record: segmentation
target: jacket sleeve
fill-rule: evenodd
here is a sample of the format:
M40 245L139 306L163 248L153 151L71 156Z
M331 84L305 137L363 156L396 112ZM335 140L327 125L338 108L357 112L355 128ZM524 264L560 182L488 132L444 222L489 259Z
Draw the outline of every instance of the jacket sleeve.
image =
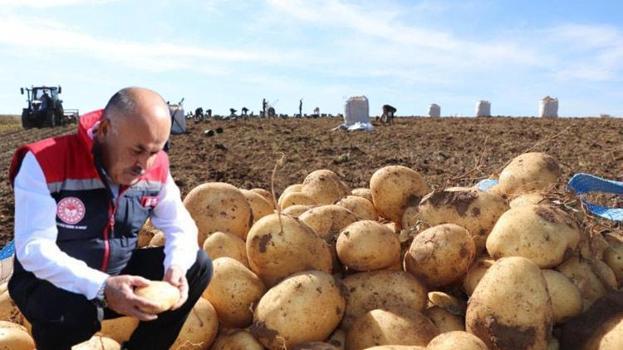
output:
M154 226L163 231L165 238L165 244L164 249L165 255L164 264L165 272L171 265L176 265L180 267L185 271L193 265L197 256L197 252L199 248L197 242L198 229L190 214L182 203L180 191L169 173L165 186L159 195L159 201L152 213L151 219Z
M15 242L16 256L24 269L33 273L37 278L48 281L57 287L75 293L82 294L88 299L94 299L99 289L109 276L105 273L90 267L84 262L74 258L61 251L56 243L58 232L56 225L56 218L57 206L48 189L44 174L33 154L29 152L25 155L20 169L14 181L15 201Z

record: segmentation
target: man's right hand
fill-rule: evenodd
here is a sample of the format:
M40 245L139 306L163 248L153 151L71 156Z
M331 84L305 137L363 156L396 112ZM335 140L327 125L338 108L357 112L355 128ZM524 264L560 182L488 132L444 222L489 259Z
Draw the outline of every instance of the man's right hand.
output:
M142 321L149 321L157 319L157 315L143 312L141 309L157 308L157 305L144 298L140 297L134 293L134 289L140 287L147 286L149 281L143 277L128 275L122 275L118 276L111 276L106 280L104 292L108 308L120 314L134 317Z

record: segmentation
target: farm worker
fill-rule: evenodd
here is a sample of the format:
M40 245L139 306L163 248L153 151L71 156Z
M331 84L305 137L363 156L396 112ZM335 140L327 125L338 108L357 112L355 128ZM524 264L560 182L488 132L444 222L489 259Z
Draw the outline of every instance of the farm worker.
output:
M76 134L47 139L21 147L16 151L10 169L10 177L15 193L15 240L16 254L13 274L9 282L9 293L32 326L32 333L38 349L70 349L72 345L88 340L100 327L101 320L124 315L133 316L141 321L129 341L124 344L124 349L168 349L176 339L190 311L207 286L212 275L212 262L197 244L197 227L180 200L180 192L170 175L167 155L162 149L169 135L171 120L166 103L156 92L142 88L127 88L119 91L109 101L105 108L82 116ZM134 289L146 285L149 280L163 280L180 289L180 297L173 309L157 315L140 311L153 303L134 294ZM137 235L147 217L165 233L166 242L163 248L137 249Z
M47 110L50 99L50 97L47 92L47 90L44 90L42 95L41 98L41 110L45 111L46 110Z

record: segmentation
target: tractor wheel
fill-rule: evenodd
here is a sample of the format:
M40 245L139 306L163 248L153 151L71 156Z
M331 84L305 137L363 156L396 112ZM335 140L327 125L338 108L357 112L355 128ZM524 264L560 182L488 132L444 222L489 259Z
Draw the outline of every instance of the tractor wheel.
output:
M49 110L45 111L45 119L47 123L48 126L54 128L56 125L56 116L53 110L47 109Z
M23 109L21 117L22 125L23 129L29 129L33 127L34 126L29 117L30 115L30 113L28 109Z

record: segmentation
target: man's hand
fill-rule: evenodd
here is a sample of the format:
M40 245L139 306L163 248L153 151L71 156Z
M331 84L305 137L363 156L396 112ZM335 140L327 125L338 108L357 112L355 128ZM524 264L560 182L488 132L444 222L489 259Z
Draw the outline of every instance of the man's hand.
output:
M186 302L188 298L188 283L185 275L185 271L177 266L173 265L174 266L169 267L165 273L163 280L178 288L180 292L180 298L176 304L171 310L175 310L182 306Z
M146 299L139 296L134 293L134 288L147 286L149 282L148 280L139 276L125 275L119 276L112 276L107 279L104 292L108 307L112 310L120 314L134 317L142 321L149 321L157 319L157 315L148 313L141 311L141 308L154 308L158 306Z

